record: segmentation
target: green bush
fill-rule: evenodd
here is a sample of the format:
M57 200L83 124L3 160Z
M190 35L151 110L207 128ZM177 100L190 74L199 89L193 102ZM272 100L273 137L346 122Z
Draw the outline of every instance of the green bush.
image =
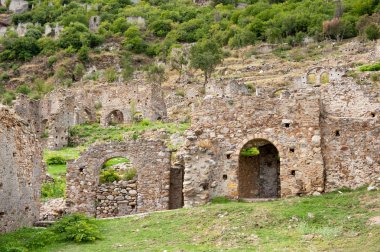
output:
M112 168L107 168L109 169L102 170L100 173L100 183L111 183L115 181L119 181L121 178L119 174Z
M85 69L84 65L80 63L77 63L74 68L73 73L75 81L79 81L83 76Z
M116 81L118 76L117 75L117 74L116 70L112 67L105 69L104 76L106 81L111 83Z
M66 182L64 178L55 178L55 181L53 182L43 183L41 189L41 197L44 198L61 198L65 196L66 184Z
M18 86L16 89L16 93L22 93L20 94L28 95L31 91L31 90L27 84L25 84Z
M135 168L131 168L127 170L123 175L123 180L127 180L125 181L131 180L135 178L137 174L137 170Z
M368 26L365 30L365 32L367 39L372 40L376 40L380 38L380 30L378 26L374 24L372 24Z
M78 54L78 56L79 60L83 62L87 62L89 59L89 48L87 46L83 46L79 49Z
M250 147L252 148L243 149L241 150L240 155L244 157L249 157L256 156L260 154L260 151L255 147Z
M369 65L365 65L360 67L359 70L363 72L366 71L380 71L380 63L375 63L377 64Z
M57 234L59 238L66 241L83 242L91 242L102 238L99 229L99 227L95 220L87 217L81 214L75 214L73 215L65 216L60 220L53 225L52 228L53 232Z
M52 156L50 157L46 160L46 163L49 165L57 165L66 164L66 160L61 156Z
M48 67L52 67L58 60L57 56L54 55L54 56L49 57L47 63Z

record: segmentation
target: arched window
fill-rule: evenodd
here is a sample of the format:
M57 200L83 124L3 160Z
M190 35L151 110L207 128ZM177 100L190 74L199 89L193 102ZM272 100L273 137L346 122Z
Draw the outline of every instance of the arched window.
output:
M106 124L107 126L111 126L124 123L124 117L123 113L119 110L114 110L108 114L106 118Z

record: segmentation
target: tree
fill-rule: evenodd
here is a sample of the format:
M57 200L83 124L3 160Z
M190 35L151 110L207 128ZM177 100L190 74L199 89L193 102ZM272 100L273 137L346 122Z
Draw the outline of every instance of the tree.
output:
M193 68L203 70L205 78L205 83L206 83L217 65L221 63L223 58L222 54L222 50L216 42L212 40L203 40L194 45L190 50L190 63Z

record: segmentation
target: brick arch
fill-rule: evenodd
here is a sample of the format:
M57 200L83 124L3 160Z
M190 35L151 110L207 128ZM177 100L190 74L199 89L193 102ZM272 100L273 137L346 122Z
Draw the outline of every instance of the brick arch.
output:
M125 157L130 159L137 171L138 201L137 208L137 212L147 212L168 209L169 204L170 170L171 164L170 162L171 154L162 141L158 140L148 140L140 139L117 143L98 144L91 146L88 151L83 154L76 160L68 162L66 179L67 183L66 189L67 201L70 206L69 212L81 212L94 217L96 210L96 191L99 185L99 172L103 164L108 160L115 157ZM144 153L149 153L149 155L144 155Z

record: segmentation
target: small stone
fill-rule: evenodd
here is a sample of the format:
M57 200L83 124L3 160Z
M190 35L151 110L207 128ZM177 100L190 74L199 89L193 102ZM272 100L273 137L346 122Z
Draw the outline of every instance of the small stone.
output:
M312 195L315 196L320 196L322 194L320 192L316 191L315 192L314 191Z
M137 195L137 191L135 190L130 190L129 193L131 195Z
M375 186L370 186L366 188L368 189L366 190L371 191L376 191L379 189Z
M108 200L113 200L114 198L114 196L110 195L106 197Z

